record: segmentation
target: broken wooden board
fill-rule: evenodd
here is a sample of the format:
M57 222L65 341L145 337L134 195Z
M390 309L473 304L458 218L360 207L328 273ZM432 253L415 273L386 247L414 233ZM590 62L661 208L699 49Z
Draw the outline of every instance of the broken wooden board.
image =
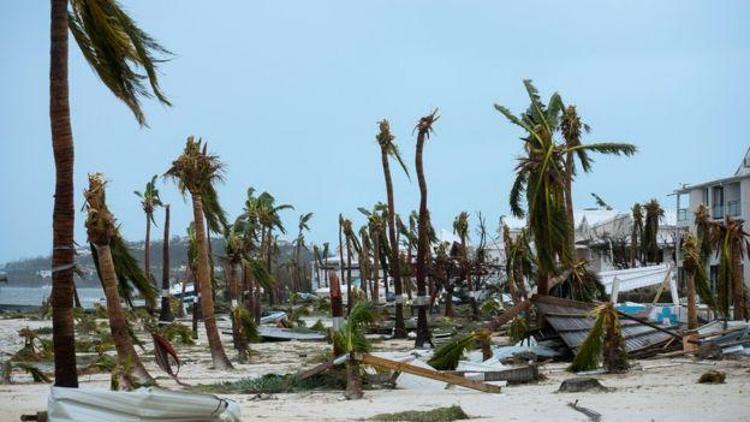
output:
M423 377L471 389L488 393L501 393L501 387L487 383L469 380L464 377L425 368L421 368L407 363L395 361L368 354L356 354L355 358L366 364Z

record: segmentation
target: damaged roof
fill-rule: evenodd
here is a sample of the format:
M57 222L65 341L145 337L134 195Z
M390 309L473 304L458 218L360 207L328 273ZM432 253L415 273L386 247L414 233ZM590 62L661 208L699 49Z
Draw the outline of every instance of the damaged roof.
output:
M590 312L597 304L580 302L548 296L534 296L532 300L540 313L544 315L546 321L552 326L568 347L572 350L577 350L585 340L595 321ZM667 342L672 336L635 320L620 318L620 323L627 352L631 353L639 351Z

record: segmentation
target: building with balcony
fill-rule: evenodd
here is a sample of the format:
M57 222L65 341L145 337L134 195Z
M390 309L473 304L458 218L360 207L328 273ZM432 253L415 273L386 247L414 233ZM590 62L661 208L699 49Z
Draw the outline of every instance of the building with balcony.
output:
M708 208L711 218L716 221L724 220L726 216L736 219L740 219L746 222L745 231L750 230L750 180L750 149L748 149L741 163L733 176L706 182L681 187L674 192L676 199L678 212L677 225L682 232L689 231L695 234L696 230L694 214L700 204L704 204ZM712 288L714 287L716 278L718 274L718 258L714 256L709 263L707 270ZM744 279L746 284L750 286L750 257L745 255L743 265ZM677 260L681 267L681 259Z

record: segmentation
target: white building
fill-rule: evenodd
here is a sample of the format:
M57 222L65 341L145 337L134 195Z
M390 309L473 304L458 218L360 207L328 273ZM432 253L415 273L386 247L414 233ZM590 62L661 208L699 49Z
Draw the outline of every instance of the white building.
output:
M696 230L694 219L694 214L700 204L704 204L708 209L711 218L716 221L721 221L727 216L745 221L750 221L750 150L749 148L733 176L706 182L683 186L675 191L678 212L677 219L677 225L682 230L688 230L695 234ZM714 256L709 263L708 276L713 287L718 274L718 258ZM745 255L743 264L744 280L747 285L750 281L750 257ZM750 227L745 226L746 232Z

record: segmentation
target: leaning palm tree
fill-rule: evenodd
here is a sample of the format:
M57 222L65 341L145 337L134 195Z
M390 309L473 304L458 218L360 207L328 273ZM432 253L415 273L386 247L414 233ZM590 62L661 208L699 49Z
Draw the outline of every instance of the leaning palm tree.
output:
M143 192L138 191L134 191L134 194L141 199L141 203L146 219L146 229L144 247L144 259L143 263L144 267L144 272L149 280L150 282L153 277L150 271L150 249L151 227L152 225L156 225L154 218L154 212L157 207L163 206L160 198L158 189L156 187L156 180L158 176L154 175L151 180L147 183Z
M631 231L630 257L631 267L635 268L640 255L639 240L642 241L643 231L643 222L642 207L640 203L635 203L632 208L632 219L633 221Z
M304 247L306 250L304 232L310 230L308 223L313 216L312 212L300 215L298 225L298 235L296 240L295 261L295 265L297 269L296 276L296 291L299 291L303 289L307 289L307 286L303 287L302 275L304 268L301 263L301 252Z
M379 124L379 132L376 139L380 147L381 159L385 181L387 195L388 211L387 216L388 236L390 244L391 254L390 260L391 272L393 279L396 298L394 336L396 338L405 338L407 335L404 321L403 310L403 297L399 257L399 248L398 241L396 237L396 216L394 200L393 186L389 162L389 157L395 157L408 177L408 171L400 156L398 148L394 141L396 136L391 134L389 120L383 119Z
M436 108L432 113L420 118L415 130L417 131L417 139L415 159L415 164L420 190L420 204L418 218L417 255L416 270L418 314L415 347L422 348L425 342L430 342L430 336L427 323L427 310L428 302L427 297L426 282L429 248L431 241L429 215L427 205L427 186L423 166L423 156L424 144L433 131L432 126L439 118Z
M293 210L295 208L288 204L276 205L274 196L267 192L263 192L257 197L256 214L261 228L262 236L261 243L264 247L265 254L264 254L267 272L272 274L272 265L273 243L274 236L273 231L277 230L285 235L286 231L280 217L280 211L289 209ZM275 288L268 289L269 295L269 301L272 306L275 302Z
M208 153L206 144L202 144L202 140L189 136L184 151L172 164L171 168L164 174L177 182L182 194L189 192L192 199L194 220L197 243L197 270L196 279L201 297L201 304L205 326L215 369L231 369L232 365L227 357L222 345L216 322L214 311L214 303L211 291L211 285L207 239L205 229L202 194L217 181L222 180L223 165L216 156Z
M574 105L570 105L563 112L560 127L566 149L565 158L565 185L567 218L570 223L568 227L568 237L570 244L571 254L574 258L575 250L575 233L572 185L576 172L575 158L577 158L583 171L588 174L592 169L591 165L593 161L589 156L589 152L595 152L610 155L620 155L631 156L637 152L637 146L625 143L615 143L609 142L603 143L583 144L581 140L582 130L590 133L590 127L582 122ZM591 194L598 200L603 202L597 195Z
M148 374L134 348L132 338L122 308L120 295L118 291L123 271L118 274L115 256L129 258L128 270L130 274L135 273L151 290L153 298L153 288L147 280L144 273L131 264L136 261L129 257L118 229L115 218L109 210L106 204L105 190L106 182L102 174L95 173L89 175L89 187L84 191L85 203L85 209L87 213L86 225L89 242L92 244L100 277L105 293L110 329L120 365L129 368L131 372L129 376L140 384L154 384L153 378Z
M171 54L146 33L123 11L116 0L89 1L85 0L51 0L50 61L50 115L52 144L56 170L53 219L52 290L53 336L55 368L55 386L78 387L78 381L75 357L74 323L72 314L74 287L73 281L75 252L74 237L75 218L74 199L74 146L70 115L68 76L68 30L71 31L85 58L112 93L130 108L141 126L145 125L145 117L139 100L154 95L162 104L170 105L158 84L156 64L163 61L155 56ZM151 89L144 84L147 80Z
M642 248L643 248L646 262L656 263L661 261L661 257L659 253L658 238L659 227L661 218L664 216L664 211L656 199L652 199L647 203L643 205L645 212L645 222L643 231Z

